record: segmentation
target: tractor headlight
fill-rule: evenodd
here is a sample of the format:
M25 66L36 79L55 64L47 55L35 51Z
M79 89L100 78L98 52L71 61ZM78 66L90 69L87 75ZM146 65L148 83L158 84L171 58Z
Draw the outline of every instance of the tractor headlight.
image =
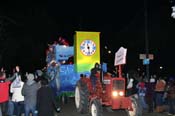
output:
M119 94L119 96L124 96L124 92L122 91L120 91Z
M123 91L117 92L119 91L113 91L112 94L113 97L122 96L124 96L124 92Z
M113 97L117 97L118 96L118 92L117 91L113 91L112 93Z

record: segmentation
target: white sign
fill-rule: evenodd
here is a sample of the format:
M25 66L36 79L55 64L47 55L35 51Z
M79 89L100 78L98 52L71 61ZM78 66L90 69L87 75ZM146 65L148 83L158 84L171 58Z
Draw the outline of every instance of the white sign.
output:
M115 53L115 57L114 66L124 64L126 64L126 57L127 49L122 47L120 47L120 49Z
M139 54L139 59L146 59L146 54ZM154 55L152 54L148 54L148 58L151 60L155 59L154 58Z

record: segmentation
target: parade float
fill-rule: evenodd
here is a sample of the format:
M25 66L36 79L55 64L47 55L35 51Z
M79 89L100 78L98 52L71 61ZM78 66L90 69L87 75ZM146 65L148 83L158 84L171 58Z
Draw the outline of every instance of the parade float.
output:
M96 62L100 63L100 33L98 32L92 32L76 31L74 37L74 41L73 46L70 46L68 42L65 38L60 37L57 41L53 42L53 44L49 45L48 44L48 49L46 51L46 59L47 65L46 72L48 76L49 83L55 93L55 95L61 97L62 101L64 101L69 97L74 97L75 95L75 89L77 82L80 78L80 74L85 74L88 78L90 74L90 69L93 68L93 67ZM103 70L106 71L106 65L107 64L103 63Z

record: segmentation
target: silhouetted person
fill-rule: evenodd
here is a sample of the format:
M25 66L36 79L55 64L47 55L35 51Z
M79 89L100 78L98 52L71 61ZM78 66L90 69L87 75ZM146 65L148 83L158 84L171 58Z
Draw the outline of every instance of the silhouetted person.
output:
M38 116L54 116L54 111L56 108L56 111L60 111L60 109L57 102L56 101L54 94L52 90L48 85L48 80L43 78L41 81L41 88L38 90L37 95L37 106Z
M100 67L99 63L95 63L94 67L91 69L91 73L90 78L92 83L93 89L94 91L96 86L97 76L96 75L99 70L100 72Z

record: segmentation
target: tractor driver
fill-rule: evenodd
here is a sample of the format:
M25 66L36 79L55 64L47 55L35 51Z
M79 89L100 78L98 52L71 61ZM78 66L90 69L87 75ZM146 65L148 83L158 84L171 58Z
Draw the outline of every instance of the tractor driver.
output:
M91 72L90 77L93 89L94 90L95 90L97 78L96 75L96 73L100 71L100 64L99 63L95 63L95 65L91 70Z

